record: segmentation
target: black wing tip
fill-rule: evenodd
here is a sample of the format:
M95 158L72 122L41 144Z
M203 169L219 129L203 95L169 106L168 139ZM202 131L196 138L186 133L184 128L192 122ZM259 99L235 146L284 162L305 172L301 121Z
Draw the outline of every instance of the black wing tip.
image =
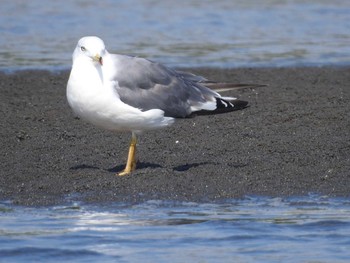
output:
M217 105L216 109L211 111L209 110L204 110L193 112L189 117L195 116L198 115L209 115L225 113L238 110L241 110L245 108L249 107L248 102L249 101L239 100L227 101L227 100L220 98L216 98Z
M243 109L247 107L248 107L248 101L240 100L235 100L231 102L234 106L235 107L237 108L235 109Z
M226 109L229 111L238 110L246 108L248 104L248 101L240 100L236 100L230 101L220 98L216 98L217 108L216 110L225 109Z

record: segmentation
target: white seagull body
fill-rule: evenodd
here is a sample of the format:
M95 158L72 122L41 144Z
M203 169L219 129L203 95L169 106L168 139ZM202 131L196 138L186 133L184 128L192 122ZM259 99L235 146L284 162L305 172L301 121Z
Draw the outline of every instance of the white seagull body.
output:
M174 122L174 118L187 117L196 112L214 113L225 112L244 108L248 103L231 97L222 97L216 92L206 87L213 84L204 78L188 73L176 71L154 62L141 58L108 53L102 40L98 37L88 36L80 39L73 53L73 63L67 87L67 100L74 113L81 118L99 127L114 131L132 131L132 137L126 169L118 175L130 174L136 167L135 153L136 149L136 134L142 131L156 129L168 126Z

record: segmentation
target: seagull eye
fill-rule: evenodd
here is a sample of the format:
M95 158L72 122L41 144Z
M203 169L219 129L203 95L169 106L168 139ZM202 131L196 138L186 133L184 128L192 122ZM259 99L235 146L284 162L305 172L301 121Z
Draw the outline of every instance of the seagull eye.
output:
M84 46L81 46L81 51L84 51L82 52L86 51L86 48Z

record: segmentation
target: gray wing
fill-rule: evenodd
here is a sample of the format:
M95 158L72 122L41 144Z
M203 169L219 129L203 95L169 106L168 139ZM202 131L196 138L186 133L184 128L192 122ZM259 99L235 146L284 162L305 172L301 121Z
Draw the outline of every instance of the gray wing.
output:
M141 58L118 55L113 55L118 64L118 71L114 78L118 83L117 91L121 100L125 103L143 110L160 109L164 111L166 116L175 117L188 117L192 112L193 107L199 107L209 101L216 102L215 98L220 96L219 94L202 85L201 82L206 82L205 78L188 73L176 71L154 62Z

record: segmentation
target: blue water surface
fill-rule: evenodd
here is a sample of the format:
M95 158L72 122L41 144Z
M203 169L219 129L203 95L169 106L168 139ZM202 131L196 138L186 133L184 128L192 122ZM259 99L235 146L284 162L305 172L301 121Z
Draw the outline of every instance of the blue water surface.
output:
M247 197L241 200L229 200L219 203L185 203L158 201L150 201L139 204L123 204L119 203L94 205L75 203L65 206L39 208L19 207L3 202L0 206L0 262L178 262L350 262L350 201L346 199L317 196L307 196L296 198Z
M59 1L49 0L44 3L40 0L7 0L1 1L0 16L0 70L35 68L56 70L69 68L71 63L71 54L79 38L85 35L96 35L104 39L109 52L138 55L177 67L226 67L293 66L350 65L350 0L335 0L331 1L317 0L304 1L296 0L283 1L279 0L256 0L240 1L222 0L218 1L206 0L173 1L137 0L83 0Z

